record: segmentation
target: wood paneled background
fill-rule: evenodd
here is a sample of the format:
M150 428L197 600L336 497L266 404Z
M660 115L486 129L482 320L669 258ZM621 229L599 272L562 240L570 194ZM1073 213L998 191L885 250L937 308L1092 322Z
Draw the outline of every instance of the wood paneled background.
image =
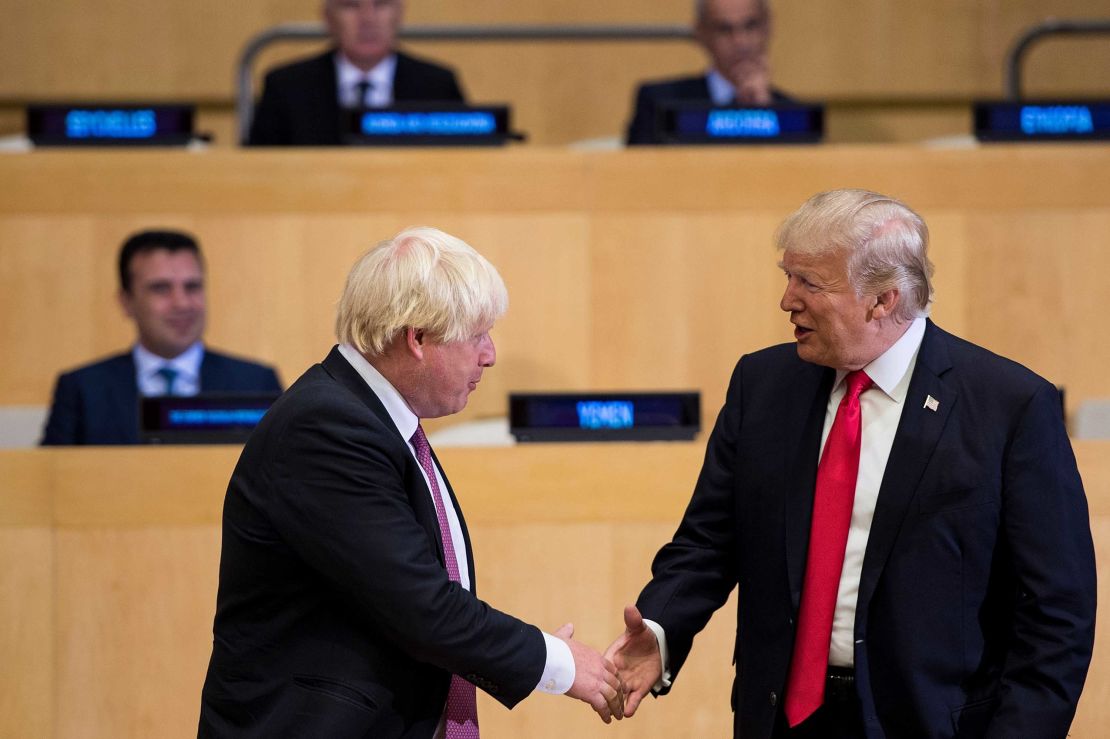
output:
M800 97L828 101L830 141L905 141L967 133L970 123L966 105L971 98L1002 95L1005 52L1024 28L1050 17L1074 18L1110 16L1105 0L860 0L773 0L776 20L771 62L778 85ZM275 24L318 20L319 0L260 0L243 3L203 0L186 3L140 3L133 0L60 0L48 3L2 0L0 7L6 25L0 58L0 133L21 130L21 106L33 99L100 99L191 100L201 104L201 129L214 132L219 145L233 143L232 93L238 57L248 38ZM535 144L553 144L618 135L626 123L636 81L700 70L705 64L697 47L684 42L561 43L435 43L414 44L411 49L457 66L473 101L510 101L519 125ZM472 0L467 2L408 0L409 24L688 23L693 0ZM1027 71L1028 93L1056 95L1110 95L1110 38L1050 40L1032 53ZM259 67L315 50L319 45L282 45L264 56Z
M937 294L934 316L940 325L1027 365L1066 389L1069 412L1085 399L1110 396L1110 352L1103 319L1110 307L1104 282L1110 262L1110 150L1102 146L986 147L970 150L930 150L907 146L588 153L537 149L501 151L52 152L0 158L0 346L12 348L0 364L0 405L46 405L57 372L128 346L134 333L115 302L115 257L122 238L133 230L160 224L190 229L200 237L209 264L210 344L275 363L288 384L331 347L334 307L349 267L362 250L412 224L436 225L471 242L500 269L510 290L510 310L494 331L499 359L461 419L503 414L511 390L701 389L707 423L720 407L731 368L741 353L790 339L790 325L777 306L783 281L771 243L776 225L812 193L833 187L864 186L902 197L923 214L932 231Z
M0 457L0 653L0 737L70 739L183 738L196 735L200 691L210 653L219 557L219 520L224 488L238 452L236 447L0 450ZM579 639L603 650L622 628L621 612L646 582L653 553L671 536L689 497L704 449L698 443L525 445L509 449L440 449L438 454L467 513L483 599L550 631L571 620ZM735 627L735 593L699 637L670 696L647 700L635 718L605 727L587 706L560 697L534 694L510 712L479 692L482 735L493 739L730 736L731 658ZM1102 739L1110 719L1110 615L1099 613L1094 661L1070 736L1079 739ZM1110 565L1110 442L1079 442L1075 448L1089 498L1099 569ZM1099 600L1110 598L1110 588L1103 577Z

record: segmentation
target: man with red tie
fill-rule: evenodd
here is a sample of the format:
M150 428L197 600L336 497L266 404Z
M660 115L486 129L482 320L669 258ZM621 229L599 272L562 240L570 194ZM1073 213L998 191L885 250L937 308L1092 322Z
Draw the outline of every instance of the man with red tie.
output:
M626 630L609 649L629 693L625 715L633 715L646 692L666 693L676 679L698 632L738 586L734 735L745 738L1013 737L1055 739L1066 737L1091 659L1096 595L1094 557L1086 502L1054 386L1021 366L942 331L926 317L933 298L927 229L921 217L896 199L861 190L839 190L814 196L784 222L777 237L787 284L779 306L790 315L796 341L742 357L735 370L691 500L674 538L660 550L652 566L653 578L625 614Z
M506 288L494 267L464 242L433 228L406 230L368 252L352 268L339 304L336 326L339 343L322 362L309 369L269 410L245 446L226 493L213 651L202 695L199 737L373 737L377 739L477 739L476 686L510 708L534 691L564 693L589 703L606 722L623 716L623 690L612 664L573 638L570 624L551 635L477 599L470 539L460 505L425 436L420 420L459 413L496 357L490 329L507 307Z

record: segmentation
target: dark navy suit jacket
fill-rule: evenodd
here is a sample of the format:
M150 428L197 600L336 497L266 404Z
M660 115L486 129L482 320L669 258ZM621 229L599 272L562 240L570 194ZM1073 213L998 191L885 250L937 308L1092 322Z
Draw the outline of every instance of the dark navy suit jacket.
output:
M274 69L266 75L262 95L255 109L247 145L270 146L335 146L343 144L341 110L338 100L338 85L334 57L335 49L321 55ZM394 102L464 102L464 96L453 70L398 52L393 87Z
M42 445L107 445L139 443L139 394L133 355L129 352L105 359L60 375L55 388L52 405L42 441ZM280 393L281 386L275 371L270 367L232 357L205 349L200 369L200 391L205 393L236 392Z
M1094 557L1085 495L1064 425L1057 388L1021 366L946 333L928 323L882 481L864 559L856 609L854 662L868 739L975 737L1062 739L1067 733L1087 672L1093 645L1096 590ZM678 674L697 634L735 586L739 588L733 700L735 734L746 739L768 739L782 705L804 573L821 434L835 371L800 360L792 343L742 357L736 368L691 500L675 536L655 557L652 580L638 599L642 613L665 629L672 672ZM929 395L938 402L934 410L924 404Z
M546 645L540 630L489 606L475 596L473 559L467 526L449 482L447 488L462 527L473 589L469 592L448 578L435 509L419 465L376 394L335 348L323 362L309 369L269 410L247 442L229 483L224 507L222 547L212 655L202 694L199 737L372 737L376 739L430 739L443 711L451 673L459 674L507 706L513 706L537 687L546 661Z
M627 145L658 144L664 143L659 139L656 118L661 106L668 102L710 102L711 98L706 75L642 84L637 91L633 115L627 130L626 141ZM772 89L772 104L783 104L795 102L778 89Z

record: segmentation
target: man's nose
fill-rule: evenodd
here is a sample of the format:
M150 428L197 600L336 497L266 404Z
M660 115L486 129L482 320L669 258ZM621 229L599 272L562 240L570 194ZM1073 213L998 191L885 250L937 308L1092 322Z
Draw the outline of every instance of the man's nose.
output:
M786 312L794 312L802 309L801 304L796 295L793 281L788 281L780 301L780 309Z
M496 361L496 350L495 345L492 339L487 337L483 350L480 356L480 364L484 367L492 367Z

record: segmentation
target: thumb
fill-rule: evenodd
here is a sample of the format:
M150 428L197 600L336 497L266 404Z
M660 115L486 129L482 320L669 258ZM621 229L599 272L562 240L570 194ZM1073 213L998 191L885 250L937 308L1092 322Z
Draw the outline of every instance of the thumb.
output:
M624 619L627 631L631 634L636 634L646 628L641 615L637 608L633 605L625 606L624 613Z
M568 622L554 632L554 637L555 636L561 639L567 640L572 638L574 633L574 627L573 623Z

